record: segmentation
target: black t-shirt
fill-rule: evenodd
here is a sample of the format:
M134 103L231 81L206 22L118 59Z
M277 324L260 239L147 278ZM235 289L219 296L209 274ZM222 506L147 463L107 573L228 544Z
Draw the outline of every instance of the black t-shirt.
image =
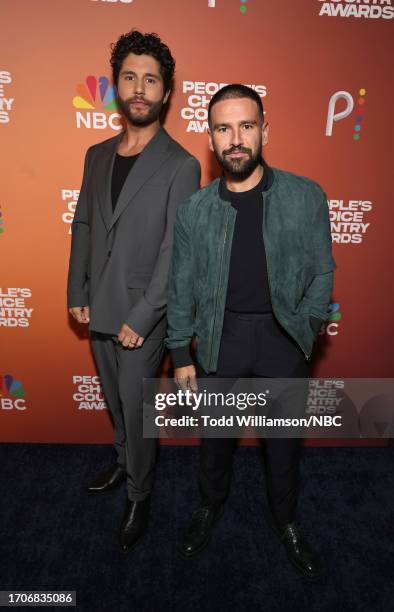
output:
M272 169L264 165L264 173L260 182L253 188L244 192L233 192L228 190L223 179L220 185L220 197L230 202L237 212L232 244L226 304L226 308L232 311L246 313L261 313L272 312L265 251L262 231L263 221L263 202L262 191L268 189L273 179Z
M135 163L139 155L139 154L131 156L123 156L116 153L115 161L113 168L111 188L112 204L113 210L115 210L116 204L125 181L131 169Z

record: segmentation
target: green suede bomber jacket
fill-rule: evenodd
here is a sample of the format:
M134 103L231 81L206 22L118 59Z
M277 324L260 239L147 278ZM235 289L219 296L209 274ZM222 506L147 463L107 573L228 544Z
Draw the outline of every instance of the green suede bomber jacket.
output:
M334 271L336 264L333 258L328 205L326 195L318 184L313 180L271 167L272 183L262 194L263 216L262 230L266 254L268 277L273 313L279 323L294 339L309 361L320 324L328 318ZM216 372L224 316L233 231L237 212L230 204L219 197L220 178L195 193L178 208L174 231L173 255L170 267L167 306L168 329L166 343L172 354L174 368L192 363L189 350L192 337L196 335L196 358L206 372Z

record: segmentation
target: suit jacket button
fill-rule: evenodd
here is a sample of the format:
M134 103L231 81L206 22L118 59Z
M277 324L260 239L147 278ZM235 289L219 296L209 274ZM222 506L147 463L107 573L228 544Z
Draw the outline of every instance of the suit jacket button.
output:
M109 250L107 254L108 258L111 256L111 251L112 253L111 249L110 252Z

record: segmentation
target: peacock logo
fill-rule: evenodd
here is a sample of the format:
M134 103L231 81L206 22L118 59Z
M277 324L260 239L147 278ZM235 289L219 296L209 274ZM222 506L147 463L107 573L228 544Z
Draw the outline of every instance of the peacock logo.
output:
M84 81L76 86L76 94L73 98L73 106L76 110L76 128L101 129L105 129L109 127L117 131L122 130L121 118L116 99L115 89L106 76L101 76L97 78L89 74Z
M100 76L98 79L94 76L87 76L84 83L78 84L76 88L77 94L73 99L73 106L78 109L95 110L99 104L104 110L116 110L118 107L116 101L115 91L114 86L110 84L109 79L105 76Z
M329 312L328 320L325 321L322 325L319 332L320 335L327 334L330 336L334 336L338 335L339 331L339 322L342 317L340 310L340 303L330 303L328 310Z
M7 374L3 376L0 374L0 397L6 395L17 398L22 398L26 397L26 391L24 390L22 382L19 380L14 379L12 375Z
M337 303L331 303L329 309L330 314L329 315L329 321L332 322L332 321L336 322L342 319L342 315L339 310L341 304Z
M10 374L3 375L0 375L0 410L10 410L25 411L28 407L25 400L26 396L26 392L21 381L16 379Z

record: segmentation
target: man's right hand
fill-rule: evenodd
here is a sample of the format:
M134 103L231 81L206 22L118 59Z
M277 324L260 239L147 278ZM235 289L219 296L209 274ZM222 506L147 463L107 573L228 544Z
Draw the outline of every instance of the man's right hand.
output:
M73 317L75 319L80 323L84 323L85 324L89 323L90 319L90 311L89 306L83 306L81 307L77 307L69 308L69 312Z
M189 389L194 392L198 391L196 372L196 369L194 365L190 365L174 369L174 381L177 386L184 392Z

